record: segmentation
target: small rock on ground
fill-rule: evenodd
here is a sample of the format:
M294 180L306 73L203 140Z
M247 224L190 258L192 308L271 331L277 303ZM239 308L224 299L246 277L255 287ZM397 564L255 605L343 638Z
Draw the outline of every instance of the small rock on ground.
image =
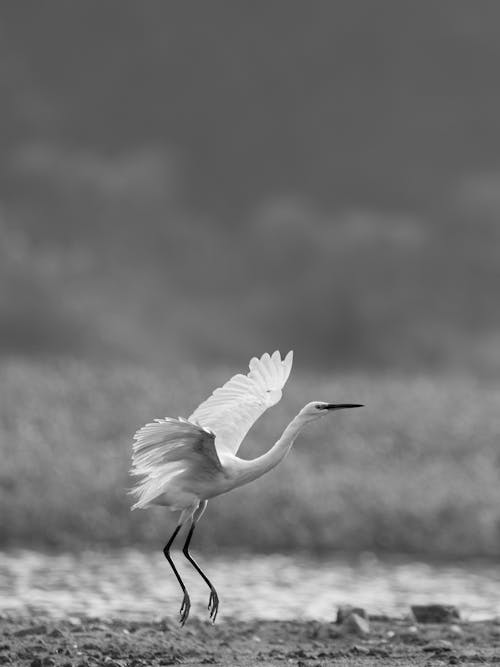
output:
M421 648L425 652L435 652L437 653L445 651L451 651L453 646L451 642L447 640L442 639L438 639L425 645Z
M454 605L431 604L429 605L412 605L411 610L416 621L420 623L443 623L452 622L460 619L459 611Z
M346 631L360 636L367 636L370 632L370 628L369 621L356 613L352 613L347 617L342 626Z
M367 619L368 615L365 609L359 607L355 607L350 605L343 605L339 607L337 612L336 623L341 625L350 615L355 614L363 618Z

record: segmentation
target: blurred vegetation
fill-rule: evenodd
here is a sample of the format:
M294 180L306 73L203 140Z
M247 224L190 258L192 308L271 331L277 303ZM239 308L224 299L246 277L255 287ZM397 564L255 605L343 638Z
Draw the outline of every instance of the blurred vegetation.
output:
M253 551L287 550L404 552L442 557L497 555L500 545L500 465L498 447L500 390L489 382L460 378L439 380L420 375L411 380L376 376L302 377L295 371L281 403L261 419L240 452L245 457L257 456L273 443L294 413L311 398L363 401L365 408L322 420L304 431L283 465L254 483L212 501L197 533L196 546L214 550L228 547ZM2 364L0 390L0 514L2 518L1 546L16 545L76 548L132 544L160 547L173 528L176 516L163 508L132 512L125 491L132 481L127 477L131 436L138 424L165 414L186 414L236 368L224 368L203 375L190 366L172 378L132 366L86 365L78 362L49 365L10 361Z

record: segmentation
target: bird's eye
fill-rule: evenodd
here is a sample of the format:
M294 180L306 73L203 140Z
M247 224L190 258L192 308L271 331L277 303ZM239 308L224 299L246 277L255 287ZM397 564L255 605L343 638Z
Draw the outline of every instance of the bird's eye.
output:
M320 404L316 404L315 408L319 410L323 409L323 406Z

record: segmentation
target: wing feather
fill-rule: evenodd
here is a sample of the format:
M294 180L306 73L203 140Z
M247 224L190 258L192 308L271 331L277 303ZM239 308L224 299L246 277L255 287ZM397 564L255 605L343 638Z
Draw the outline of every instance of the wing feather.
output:
M240 374L235 375L221 387L216 389L208 399L201 403L189 418L189 422L195 422L215 433L215 446L217 450L235 454L248 431L256 420L270 407L278 403L282 395L282 389L288 379L293 361L293 354L291 350L282 361L279 351L275 351L272 355L266 353L259 359L255 357L250 360L249 365L250 372L246 375Z
M199 474L220 472L222 467L214 445L215 433L183 418L156 419L139 429L134 436L131 474L142 478L130 492L138 498L133 508L145 506L165 491L170 481L181 473L195 471Z

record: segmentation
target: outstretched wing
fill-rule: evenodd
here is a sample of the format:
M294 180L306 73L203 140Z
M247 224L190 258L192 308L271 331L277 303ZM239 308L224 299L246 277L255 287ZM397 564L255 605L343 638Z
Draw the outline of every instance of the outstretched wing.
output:
M138 499L132 509L145 506L164 491L171 479L181 473L188 472L199 477L211 475L222 470L221 464L214 445L214 433L200 426L182 418L176 419L166 417L147 424L138 430L134 436L131 474L143 477L131 491Z
M259 359L253 357L249 364L250 371L247 375L239 374L232 377L228 382L218 389L192 413L189 419L214 432L217 451L235 454L248 431L256 420L270 407L278 403L282 395L282 389L288 378L292 367L293 355L291 350L282 361L279 351L275 351L271 356L267 352Z

